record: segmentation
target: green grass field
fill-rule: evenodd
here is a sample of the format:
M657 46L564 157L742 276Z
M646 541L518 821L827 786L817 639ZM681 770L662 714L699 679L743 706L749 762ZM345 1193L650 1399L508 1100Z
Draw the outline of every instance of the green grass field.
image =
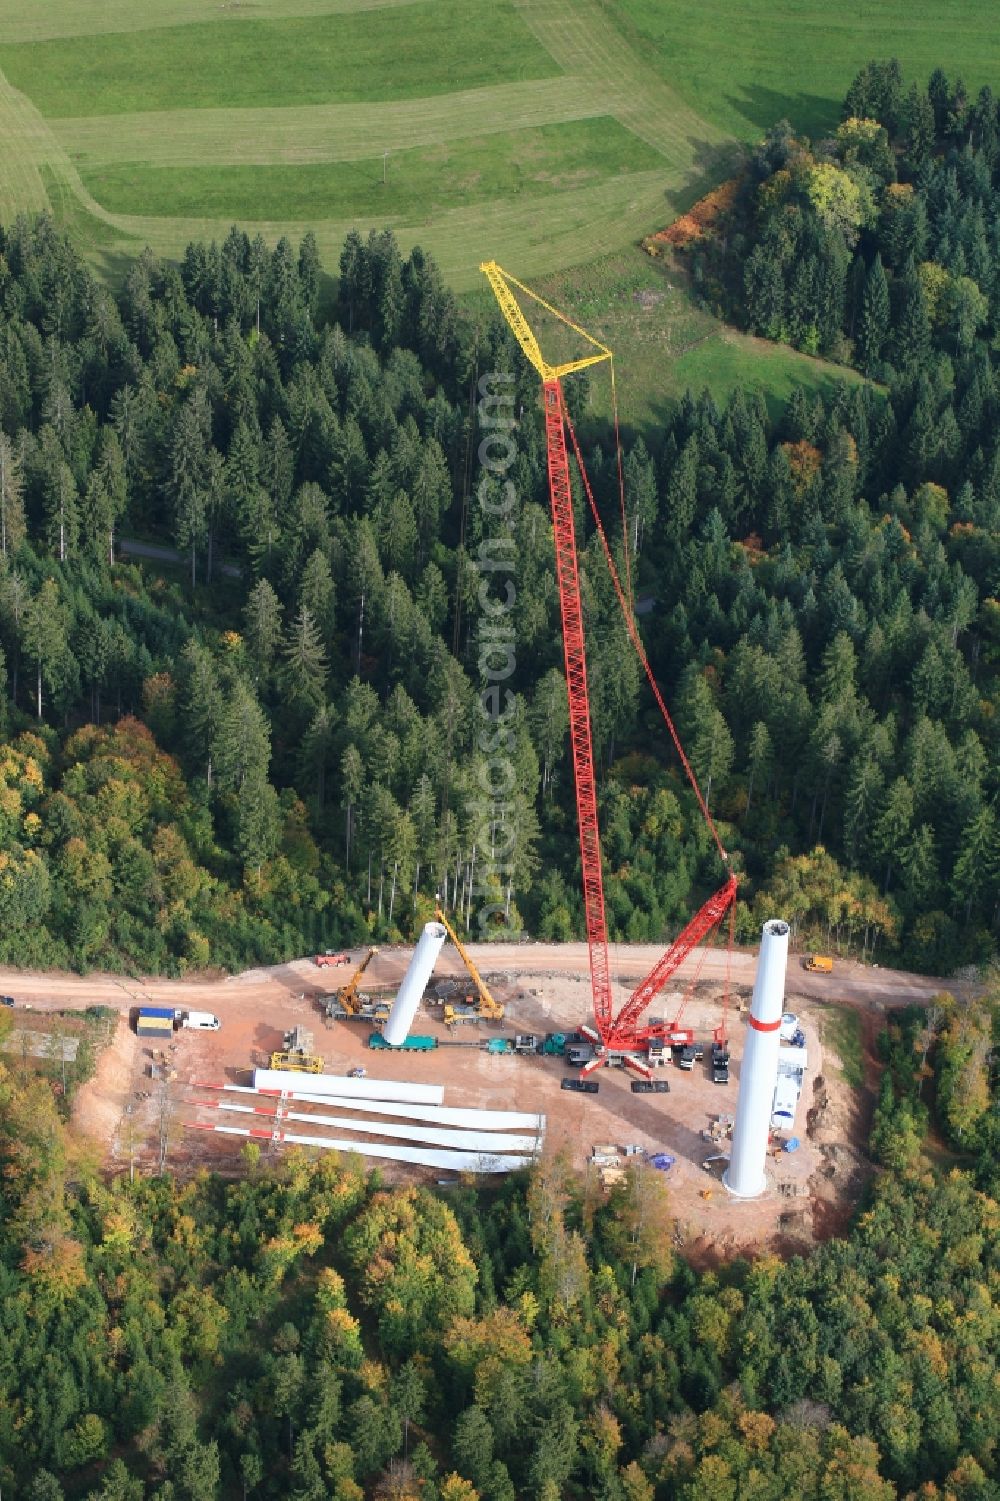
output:
M468 89L492 83L553 77L559 70L508 0L493 0L489 6L470 6L466 0L416 0L412 5L352 13L231 23L221 20L147 30L21 43L0 48L3 69L13 86L28 94L44 117L125 114L184 108L242 107L263 110L298 105L415 98L451 92L457 76Z
M745 144L783 114L814 133L831 125L851 74L871 55L898 55L907 73L925 76L938 61L973 88L1000 72L1000 35L986 0L882 0L841 10L815 0L705 0L697 7L675 0L324 0L44 0L0 0L0 221L22 211L52 210L109 274L144 246L176 258L191 238L222 238L234 220L269 240L313 229L326 265L335 266L346 230L392 226L404 250L418 242L433 254L457 291L472 292L481 260L492 257L527 279L549 278L568 297L578 294L619 340L621 366L633 362L635 414L654 415L664 398L689 383L723 393L736 381L756 382L776 399L800 381L816 386L841 376L819 362L736 337L693 308L684 290L627 248L673 217L734 167ZM389 152L387 184L381 185L382 153Z
M821 1034L824 1046L832 1049L840 1059L840 1075L851 1088L860 1089L864 1083L864 1051L860 1015L856 1010L846 1007L838 1007L823 1014Z
M661 261L654 261L636 247L627 247L581 268L537 280L535 287L550 301L612 349L615 357L618 405L622 422L637 428L657 421L669 402L690 388L697 393L706 388L722 402L737 385L762 390L774 418L796 385L815 392L828 391L835 381L858 382L858 373L802 354L786 345L774 344L741 334L694 305L682 276ZM539 319L537 325L544 352L551 359L571 358L578 351L567 336ZM609 416L611 408L610 380L600 368L590 372L590 410L598 419Z
M223 236L234 218L271 239L313 228L325 259L335 265L345 231L392 225L404 249L418 241L434 254L458 291L474 285L480 260L494 255L527 276L579 263L628 243L695 195L706 171L724 170L728 147L724 133L706 125L629 45L594 0L391 0L264 0L220 5L204 0L49 0L37 14L10 0L0 0L0 215L53 206L108 263L147 244L159 253L177 256L191 237ZM393 154L386 192L378 180L383 150Z
M454 205L479 203L508 194L545 194L566 185L585 187L609 179L618 171L640 172L657 169L658 154L612 119L597 118L479 137L468 137L392 153L385 163L381 155L334 163L295 164L291 166L149 167L132 164L81 170L82 181L95 198L112 212L239 218L251 200L258 215L275 220L290 216L306 218L318 202L332 215L406 215L425 220Z
M858 69L872 58L898 57L907 76L925 82L935 67L942 66L952 79L961 75L970 91L990 82L995 91L1000 67L1000 29L990 0L847 0L840 5L813 0L779 3L774 0L672 0L601 0L622 33L672 87L707 119L739 139L754 140L782 116L810 135L822 134L837 123L841 101Z

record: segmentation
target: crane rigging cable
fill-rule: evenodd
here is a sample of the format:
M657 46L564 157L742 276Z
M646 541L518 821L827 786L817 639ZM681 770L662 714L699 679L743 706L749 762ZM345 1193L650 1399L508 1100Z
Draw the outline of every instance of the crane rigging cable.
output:
M623 542L627 598L630 611L634 609L634 599L631 570L630 552L621 442L615 375L614 360L612 355L609 359L611 397L615 439L615 445Z
M636 625L633 612L628 605L583 462L574 427L564 404L564 419L569 432L574 453L585 491L627 630L691 786L695 794L704 819L724 863L728 865L728 858L694 772L687 757L654 675ZM628 552L628 536L624 540L626 556Z

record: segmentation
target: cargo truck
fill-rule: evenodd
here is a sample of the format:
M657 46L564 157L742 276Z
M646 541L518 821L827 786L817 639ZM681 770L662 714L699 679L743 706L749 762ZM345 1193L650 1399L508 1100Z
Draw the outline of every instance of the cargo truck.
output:
M167 1038L172 1036L177 1016L174 1008L141 1007L138 1012L136 1020L136 1034L140 1037Z

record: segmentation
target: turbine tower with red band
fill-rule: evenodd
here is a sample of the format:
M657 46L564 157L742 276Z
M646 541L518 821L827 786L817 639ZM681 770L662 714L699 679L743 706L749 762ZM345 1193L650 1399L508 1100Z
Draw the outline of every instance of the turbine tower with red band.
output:
M769 1022L763 1022L752 1015L748 1017L748 1026L759 1033L769 1033L779 1031L781 1026L781 1016L774 1020Z
M725 1185L736 1197L749 1198L757 1196L766 1186L765 1169L773 1102L779 1067L780 1036L789 935L789 924L779 919L764 923L745 1046L740 1071L740 1086L729 1165L724 1176Z
M642 1017L652 1001L692 951L718 928L728 912L732 916L738 886L730 870L724 885L702 906L615 1017L612 998L581 597L566 432L569 436L628 632L726 869L729 861L650 667L632 612L630 580L626 596L595 504L578 445L562 396L562 377L607 360L614 398L614 372L612 352L492 261L481 266L518 343L542 380L549 486L561 614L580 847L584 904L595 1023L603 1050L594 1064L600 1064L607 1050L635 1051L653 1037L677 1036L680 1012L671 1025L642 1026ZM593 351L563 364L549 364L516 296L515 287L583 338ZM623 527L627 561L627 530Z

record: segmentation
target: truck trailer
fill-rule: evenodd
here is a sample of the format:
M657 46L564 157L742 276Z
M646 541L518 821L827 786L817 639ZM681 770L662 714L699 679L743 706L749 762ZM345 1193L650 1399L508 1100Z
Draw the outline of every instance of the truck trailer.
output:
M413 1051L431 1051L436 1049L438 1045L437 1039L429 1035L410 1034L403 1041L395 1047L387 1041L380 1032L372 1032L368 1039L368 1047L372 1050Z
M136 1033L138 1037L168 1038L173 1035L176 1018L175 1008L141 1007L138 1012L136 1020Z

